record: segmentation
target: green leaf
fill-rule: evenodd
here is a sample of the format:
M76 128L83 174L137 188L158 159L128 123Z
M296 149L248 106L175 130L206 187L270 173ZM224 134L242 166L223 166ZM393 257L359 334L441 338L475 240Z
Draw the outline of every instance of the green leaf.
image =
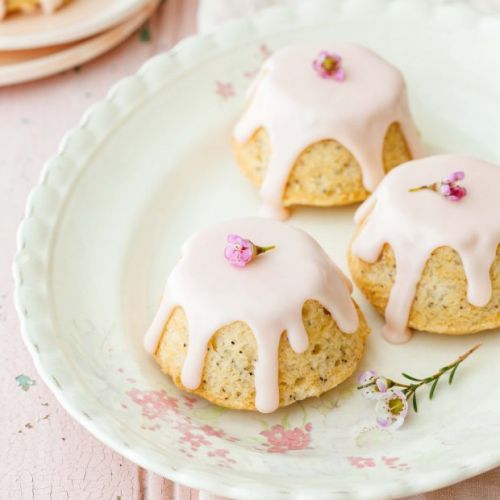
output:
M439 379L440 378L436 378L431 387L429 394L429 398L432 399L434 395Z
M140 41L146 43L151 41L151 34L150 30L149 23L146 23L140 28L138 32L138 36Z
M413 407L415 412L418 413L418 407L417 402L416 391L413 395Z
M453 381L455 374L459 366L459 364L456 364L452 370L451 370L449 378L449 384L451 385Z
M403 376L408 379L414 381L419 382L422 380L418 378L417 378L405 373L402 373Z

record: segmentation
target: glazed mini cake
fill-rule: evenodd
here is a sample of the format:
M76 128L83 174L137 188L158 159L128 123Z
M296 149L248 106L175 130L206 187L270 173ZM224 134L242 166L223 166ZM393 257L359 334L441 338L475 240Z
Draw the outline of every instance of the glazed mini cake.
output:
M0 0L0 21L9 14L19 12L27 13L35 11L41 8L44 13L50 14L69 1L70 0Z
M362 201L372 192L386 173L396 166L421 155L420 138L411 117L407 100L405 82L399 70L368 49L357 45L338 42L292 46L279 50L267 60L249 91L247 109L235 127L233 145L237 161L243 171L259 188L263 206L261 214L282 219L287 217L286 207L293 205L333 206ZM332 49L331 53L321 49Z
M184 246L181 258L168 278L162 302L145 339L145 346L165 373L182 389L195 393L218 405L230 408L268 412L311 396L318 396L339 384L353 373L362 355L369 330L362 314L352 299L350 282L328 257L316 241L304 232L277 221L257 218L246 218L229 221L194 235Z
M410 336L409 328L437 333L460 335L500 327L500 197L498 193L500 184L500 167L479 160L456 155L441 155L410 162L391 172L367 201L357 210L356 219L359 226L350 250L349 265L354 281L370 301L385 317L384 336L390 341L398 343L408 340Z

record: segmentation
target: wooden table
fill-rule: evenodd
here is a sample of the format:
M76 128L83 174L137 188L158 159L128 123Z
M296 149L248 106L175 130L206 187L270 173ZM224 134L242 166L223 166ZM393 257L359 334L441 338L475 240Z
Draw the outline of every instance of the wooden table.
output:
M19 327L12 303L13 282L11 276L11 263L15 253L15 232L23 213L27 195L36 182L43 164L55 151L64 132L76 124L86 108L103 97L111 85L121 78L134 72L147 58L170 47L181 38L195 32L196 0L169 0L163 3L150 23L150 37L136 35L108 54L82 67L45 80L0 90L0 385L4 408L0 413L0 499L11 500L111 499L116 500L151 499L195 499L209 496L158 477L136 466L99 442L68 416L39 378L19 334ZM489 473L456 486L414 498L425 499L500 499L500 468Z

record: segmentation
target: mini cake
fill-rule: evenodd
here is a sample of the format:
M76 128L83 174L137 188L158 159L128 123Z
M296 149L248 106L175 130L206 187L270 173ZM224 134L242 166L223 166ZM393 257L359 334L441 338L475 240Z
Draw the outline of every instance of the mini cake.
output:
M385 316L384 337L397 344L410 338L409 328L437 333L460 335L500 327L500 197L498 193L500 184L500 168L480 160L454 155L441 155L410 162L389 173L378 188L356 213L356 221L360 224L350 250L349 265L355 282L373 305Z
M318 396L339 384L353 373L362 355L369 330L362 314L351 298L351 283L328 257L316 241L304 232L277 221L257 218L246 218L225 222L213 228L197 233L183 246L183 255L168 278L162 302L145 339L145 346L165 373L171 376L176 385L223 407L268 412L311 396Z
M40 8L44 11L43 12L48 14L52 13L70 0L0 0L0 21L9 14L19 12L27 13L32 12Z
M333 206L362 201L372 192L388 170L421 154L420 138L412 120L408 106L404 79L399 70L368 49L357 45L336 42L324 44L311 44L287 47L276 52L267 60L249 91L247 108L234 130L233 148L240 167L253 183L259 186L263 205L262 215L284 219L287 215L286 207L293 205ZM320 49L333 49L332 53Z

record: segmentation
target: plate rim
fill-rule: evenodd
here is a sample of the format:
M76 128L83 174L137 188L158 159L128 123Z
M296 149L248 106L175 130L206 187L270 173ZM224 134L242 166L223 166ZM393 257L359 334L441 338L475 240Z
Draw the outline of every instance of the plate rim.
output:
M146 4L133 16L118 24L87 39L78 42L74 45L48 55L17 63L0 66L0 88L38 80L58 74L79 65L84 64L103 55L125 41L145 22L154 14L160 0L147 0ZM68 62L68 54L74 54L75 59ZM59 65L53 68L53 62L60 59ZM95 45L100 42L99 46Z
M61 32L56 35L50 33L32 34L13 38L9 36L0 34L0 50L10 50L8 51L34 49L74 42L86 38L91 37L99 33L110 29L124 21L146 6L148 0L128 0L128 4L124 7L110 10L96 22L86 19L78 23L75 31L75 26L71 27L67 27ZM63 7L71 9L71 5Z
M93 151L123 120L156 92L178 76L178 72L190 67L193 57L204 57L214 46L227 50L268 32L275 27L277 22L286 27L281 33L303 28L345 11L355 11L366 7L364 0L336 0L334 4L329 0L317 0L295 5L295 8L279 6L270 7L249 18L230 21L214 31L189 37L181 41L169 51L149 59L136 74L119 81L113 86L105 98L91 106L84 114L79 124L65 134L56 154L44 164L38 184L28 196L25 213L17 232L17 252L13 264L14 290L14 306L19 319L22 338L32 357L37 372L66 411L89 432L106 445L140 466L187 486L234 498L253 498L256 492L243 477L241 485L230 485L220 480L223 473L219 470L216 475L201 469L192 461L165 457L162 465L131 448L116 435L107 433L106 425L99 426L97 417L92 418L74 406L66 396L58 382L44 364L44 355L54 361L59 353L41 351L36 338L44 329L46 311L38 307L49 297L43 297L43 287L33 279L33 263L46 264L53 235L71 187L85 168ZM476 455L472 462L463 457L460 467L438 472L383 488L369 485L354 492L339 491L334 482L327 487L317 490L306 487L293 491L286 491L279 485L265 485L266 493L275 497L297 498L312 497L372 498L404 496L441 488L469 478L500 465L500 451L497 456L489 452ZM436 3L431 0L409 0L402 2L395 0L372 0L371 5L379 13L394 8L421 11L421 15L443 15L444 9L456 19L467 19L467 25L489 19L500 29L500 17L488 16L461 0L450 3ZM79 388L71 387L72 391L78 393Z

